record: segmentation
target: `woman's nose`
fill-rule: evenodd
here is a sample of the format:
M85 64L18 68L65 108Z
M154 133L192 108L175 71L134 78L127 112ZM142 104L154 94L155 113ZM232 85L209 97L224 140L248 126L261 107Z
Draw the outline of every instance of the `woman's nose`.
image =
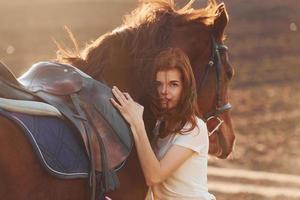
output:
M167 94L168 92L168 87L166 85L162 87L162 94Z

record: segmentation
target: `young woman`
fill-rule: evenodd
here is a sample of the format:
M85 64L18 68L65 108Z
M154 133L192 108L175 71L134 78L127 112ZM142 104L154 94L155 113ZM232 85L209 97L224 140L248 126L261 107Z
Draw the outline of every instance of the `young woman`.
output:
M128 93L122 93L117 87L113 87L112 91L117 100L111 99L112 103L120 112L129 124L132 131L141 165L149 190L146 199L157 200L211 200L216 198L208 192L207 183L207 165L209 141L206 125L201 119L197 117L197 99L196 86L193 74L188 57L179 48L171 48L162 52L155 58L154 65L153 80L154 86L152 102L153 102L152 109L158 119L154 131L154 139L151 146L147 136L142 116L144 108L133 100Z

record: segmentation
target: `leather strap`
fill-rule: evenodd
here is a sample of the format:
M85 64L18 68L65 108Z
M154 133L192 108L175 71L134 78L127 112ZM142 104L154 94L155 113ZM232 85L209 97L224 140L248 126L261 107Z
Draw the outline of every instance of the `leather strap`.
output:
M80 101L78 96L75 92L74 94L71 94L70 96L75 107L77 112L79 115L79 119L83 121L82 122L84 125L84 133L87 137L88 151L90 159L90 169L91 167L90 174L90 178L91 196L91 200L95 200L96 194L96 173L94 156L94 152L92 146L92 137L93 137L91 129L86 116L84 112L81 108L80 105ZM74 116L77 117L78 117L78 116Z
M213 37L211 37L212 45L211 43L212 49L211 51L212 53L210 60L207 65L205 69L204 75L202 76L201 81L198 87L198 95L202 92L204 85L207 80L207 78L211 68L215 70L214 72L215 76L215 82L216 100L216 104L215 109L209 112L204 114L204 119L206 120L211 117L213 116L217 116L228 110L232 107L230 103L225 103L227 104L222 105L222 101L220 92L221 82L220 78L222 67L221 69L221 65L220 50L228 50L227 46L226 46L222 44L218 44Z

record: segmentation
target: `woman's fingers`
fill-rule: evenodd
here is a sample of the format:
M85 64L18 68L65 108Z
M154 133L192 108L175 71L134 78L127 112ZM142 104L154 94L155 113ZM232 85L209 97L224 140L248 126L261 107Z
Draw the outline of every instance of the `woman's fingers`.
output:
M130 94L126 92L122 94L124 94L124 95L127 99L128 100L133 101L132 97L129 95Z
M111 101L114 106L120 111L122 107L112 98L110 98Z
M112 90L112 91L114 95L121 105L124 105L125 104L127 100L123 93L116 87L114 86Z

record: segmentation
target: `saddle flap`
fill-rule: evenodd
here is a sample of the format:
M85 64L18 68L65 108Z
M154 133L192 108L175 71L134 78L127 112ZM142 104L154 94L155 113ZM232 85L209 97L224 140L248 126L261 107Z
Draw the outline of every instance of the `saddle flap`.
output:
M35 93L41 91L55 95L68 95L79 91L82 87L82 79L79 73L77 73L75 68L71 66L67 65L63 65L58 63L48 62L39 62L31 67L27 72L18 79L21 84L29 90Z
M129 155L133 146L133 141L132 134L128 125L118 111L114 107L111 103L109 99L113 97L112 93L110 88L105 85L101 83L96 81L92 81L92 87L88 87L87 89L80 92L81 100L81 105L86 112L89 117L89 123L91 123L97 133L102 138L103 144L104 149L101 149L98 145L97 139L93 141L95 159L96 161L96 168L98 171L102 171L102 167L103 161L101 157L101 151L105 150L107 157L107 165L109 169L113 169L121 165Z

